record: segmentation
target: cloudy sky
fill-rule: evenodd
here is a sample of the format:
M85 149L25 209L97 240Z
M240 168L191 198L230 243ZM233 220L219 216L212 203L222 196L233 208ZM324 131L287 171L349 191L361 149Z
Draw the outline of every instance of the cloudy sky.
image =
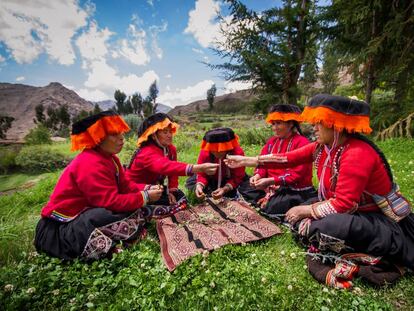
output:
M220 72L211 70L201 62L216 63L221 62L211 49L215 41L220 39L217 11L226 17L229 11L221 1L211 0L98 0L90 1L60 0L0 0L0 82L18 83L39 86L43 86L56 81L75 91L83 98L93 101L112 99L115 89L120 89L129 95L137 91L146 96L149 85L156 79L160 92L158 102L172 106L185 104L198 99L204 99L208 88L215 82L219 95L247 87L238 83L227 84L220 76ZM279 0L243 0L248 7L259 11L278 5Z

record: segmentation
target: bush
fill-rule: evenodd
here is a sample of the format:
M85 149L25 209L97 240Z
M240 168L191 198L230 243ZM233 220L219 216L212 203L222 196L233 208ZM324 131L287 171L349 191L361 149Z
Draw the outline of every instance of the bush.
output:
M50 148L46 146L28 146L23 148L19 153L16 158L16 164L20 166L23 171L30 173L51 172L64 167L68 164L69 160L62 154L58 152L54 151Z
M12 170L16 168L16 157L19 151L14 148L1 148L0 151L0 170L3 174L7 174Z
M135 114L129 114L122 117L124 118L124 119L130 128L131 129L129 133L128 131L128 136L133 135L131 134L136 134L141 123L142 122L139 116Z
M29 133L24 137L25 142L29 145L52 144L50 143L52 143L50 131L44 125L40 124L38 124L35 128L31 129Z
M266 142L273 134L270 127L261 127L263 128L259 128L241 129L236 131L236 133L239 137L240 139L240 144L241 146L250 145L259 145L263 146Z

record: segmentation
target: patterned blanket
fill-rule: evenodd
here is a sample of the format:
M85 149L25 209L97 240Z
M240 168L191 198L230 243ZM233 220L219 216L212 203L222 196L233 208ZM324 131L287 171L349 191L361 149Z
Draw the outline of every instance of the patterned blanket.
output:
M216 204L206 202L191 208L180 211L172 216L157 220L157 230L160 240L161 250L164 261L169 271L173 271L179 264L190 257L203 252L213 250L227 244L234 244L245 243L270 237L276 234L280 234L281 230L274 224L261 216L244 202L227 200Z

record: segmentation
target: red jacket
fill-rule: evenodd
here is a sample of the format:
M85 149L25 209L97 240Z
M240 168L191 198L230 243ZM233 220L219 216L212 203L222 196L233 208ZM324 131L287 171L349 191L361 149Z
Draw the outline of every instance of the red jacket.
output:
M49 217L64 222L70 221L86 209L92 207L100 207L117 212L131 212L145 205L142 191L145 185L137 185L130 182L126 179L122 166L117 156L108 156L94 149L85 149L66 167L58 181L47 205L42 209L41 213L42 217Z
M227 167L223 161L221 161L221 165L222 181L226 181L226 184L230 184L234 189L238 187L242 181L245 175L245 167L235 168L237 169L231 169ZM197 164L208 163L219 163L219 159L215 158L211 153L207 151L201 150L198 159ZM205 186L208 186L209 180L213 180L218 181L218 177L219 169L217 169L215 175L209 176L203 173L197 173L197 183L201 183ZM244 155L243 150L239 147L234 148L229 154L236 155Z
M324 187L326 196L320 211L323 216L330 213L351 213L357 210L361 212L379 211L379 209L368 194L364 193L365 191L372 194L385 195L391 191L392 185L384 165L381 159L374 149L365 142L355 138L349 138L342 145L335 148L331 154L331 158L327 164L324 180ZM285 165L292 166L305 163L311 163L314 159L317 143L312 143L299 149L280 155L271 155L266 159L260 158L260 164L267 168L277 168ZM320 180L323 167L327 154L324 148L319 157L314 161L318 164L317 175ZM332 183L332 176L335 171L335 167L337 167L336 185Z
M156 184L163 183L164 178L168 176L168 185L170 192L178 188L178 177L181 176L191 175L191 171L192 165L186 163L178 162L176 148L173 144L166 148L167 154L164 156L164 150L160 147L153 143L150 143L142 147L135 156L131 165L126 172L127 178L136 183L142 183L155 185Z
M262 178L273 177L275 181L275 185L284 185L294 189L301 189L313 186L312 185L312 163L306 163L304 164L289 168L273 168L275 169L258 168L255 170L255 174L259 174ZM310 143L307 138L296 133L289 138L285 139L274 137L269 139L263 148L260 154L261 155L276 153L283 153L297 149Z

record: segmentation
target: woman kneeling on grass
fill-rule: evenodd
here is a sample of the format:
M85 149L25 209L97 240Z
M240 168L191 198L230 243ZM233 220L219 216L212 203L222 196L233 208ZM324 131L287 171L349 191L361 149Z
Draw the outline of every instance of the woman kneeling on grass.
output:
M201 164L214 163L219 166L216 175L208 176L203 173L199 173L195 176L190 177L186 182L186 186L189 190L194 191L198 198L204 198L206 194L211 196L215 199L220 199L224 196L230 198L237 198L237 191L242 195L245 200L252 201L256 200L263 195L263 191L254 189L249 186L249 178L245 172L245 168L241 167L234 169L227 167L223 160L228 155L245 155L238 141L238 137L231 128L215 128L205 133L202 143L197 163Z
M290 168L285 167L272 169L258 168L255 171L254 176L250 178L250 183L252 187L266 191L266 196L259 200L262 214L268 217L283 220L286 212L292 207L312 200L316 201L317 194L312 184L312 165L310 162ZM294 105L282 104L272 106L266 119L267 123L271 124L274 136L269 139L261 151L261 155L289 152L309 144L308 139L302 135L299 123L302 121L300 108Z
M156 113L143 121L138 131L138 140L137 144L138 148L132 158L129 166L126 172L127 178L136 183L142 183L154 185L163 185L166 178L168 179L162 195L158 201L153 203L153 205L163 206L166 211L170 213L186 208L187 204L186 198L184 194L178 187L178 176L186 176L202 172L209 175L214 174L217 169L217 164L210 163L193 165L177 161L177 152L176 147L172 144L174 135L179 127L179 125L173 121L171 117L163 113Z
M312 98L302 114L303 120L313 123L317 141L294 151L281 154L273 154L256 157L230 157L227 164L232 167L245 166L257 166L267 168L275 168L292 166L313 161L320 181L318 191L319 201L310 205L295 206L287 212L286 218L300 239L309 246L308 267L312 275L320 281L339 288L348 288L352 286L351 279L356 275L376 284L396 281L402 273L402 266L414 270L414 219L409 202L403 197L394 181L390 167L385 157L376 145L360 134L372 132L369 126L369 107L366 103L343 97L320 94ZM320 257L333 260L336 265L323 263L315 259Z
M120 152L123 146L123 134L130 129L122 118L112 111L105 111L81 120L73 124L71 139L72 145L72 150L83 150L66 168L60 177L47 205L43 208L41 213L42 217L37 226L35 236L35 246L38 251L43 251L52 256L67 260L76 258L95 259L105 257L121 250L115 245L120 241L131 243L137 241L145 232L144 224L148 216L148 210L141 208L151 201L158 201L163 189L152 189L143 185L137 185L128 181L125 177L122 166L116 154Z

